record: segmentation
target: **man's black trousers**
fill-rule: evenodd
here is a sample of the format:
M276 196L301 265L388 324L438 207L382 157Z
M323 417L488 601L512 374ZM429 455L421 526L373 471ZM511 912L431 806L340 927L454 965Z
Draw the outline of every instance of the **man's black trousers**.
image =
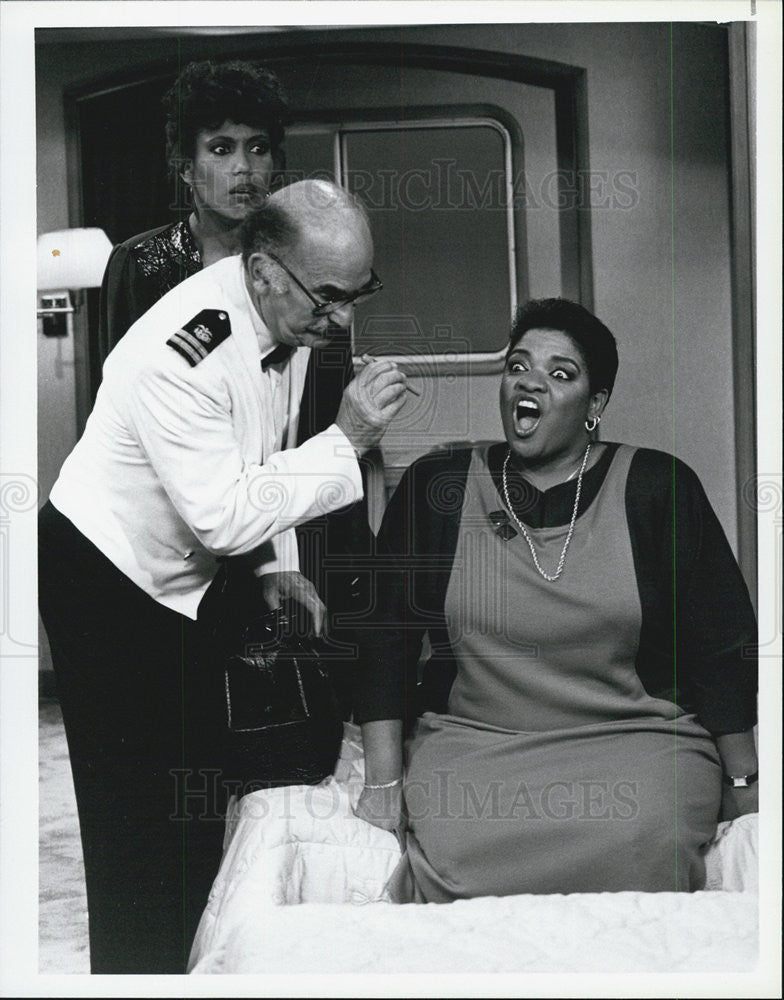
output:
M158 604L121 572L48 502L39 515L39 596L41 616L49 638L71 761L85 863L92 973L184 973L193 936L220 862L227 793L223 770L222 728L224 723L223 673L210 645L209 628Z

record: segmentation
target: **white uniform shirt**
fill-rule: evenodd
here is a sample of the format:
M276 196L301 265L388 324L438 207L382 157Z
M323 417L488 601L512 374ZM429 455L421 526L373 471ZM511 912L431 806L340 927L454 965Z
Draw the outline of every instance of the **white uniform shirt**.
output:
M283 367L262 372L261 359L276 345L248 295L240 256L218 261L171 290L132 326L110 354L104 366L103 381L83 435L64 464L50 497L53 505L133 582L160 603L195 620L199 602L218 569L217 557L251 553L257 573L299 568L294 526L361 499L363 486L353 447L335 424L294 449L301 397L310 350L299 347ZM231 333L194 364L166 342L203 310L215 310L230 323Z

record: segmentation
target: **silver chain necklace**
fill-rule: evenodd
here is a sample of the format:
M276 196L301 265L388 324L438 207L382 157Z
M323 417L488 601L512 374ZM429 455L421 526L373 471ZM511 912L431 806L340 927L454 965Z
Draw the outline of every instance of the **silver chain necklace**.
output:
M563 571L566 555L574 530L581 492L582 479L588 460L592 444L589 441L578 474L575 500L568 532L561 553L557 568L553 575L547 574L540 566L533 542L524 525L514 512L509 496L507 479L509 462L511 457L511 448L508 452L503 465L502 480L505 501L510 514L518 526L527 542L532 555L535 567L539 573L545 580L552 582L556 581Z

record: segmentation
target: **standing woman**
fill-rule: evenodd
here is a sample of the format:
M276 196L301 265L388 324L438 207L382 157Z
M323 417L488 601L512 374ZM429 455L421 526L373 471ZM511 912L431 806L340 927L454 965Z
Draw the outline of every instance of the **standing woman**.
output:
M282 145L287 110L279 79L270 71L254 63L235 61L217 64L208 61L188 64L165 97L167 158L171 177L180 176L191 191L192 210L186 221L173 222L130 238L115 248L108 263L101 291L100 341L104 357L140 316L168 291L207 265L239 252L239 230L243 221L267 199L273 172L282 166Z

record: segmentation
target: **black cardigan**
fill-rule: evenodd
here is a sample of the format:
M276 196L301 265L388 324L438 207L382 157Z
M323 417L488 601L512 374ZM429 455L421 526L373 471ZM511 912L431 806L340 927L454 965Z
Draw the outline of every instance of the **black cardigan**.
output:
M721 527L695 473L676 457L649 449L638 449L631 460L625 496L626 516L642 610L642 621L636 668L646 692L695 712L703 725L715 735L747 730L756 722L756 622L746 586ZM359 663L355 689L355 716L359 722L404 717L409 725L422 710L446 711L446 700L457 669L445 629L444 603L456 547L471 451L462 449L432 453L419 459L406 471L385 513L377 544L374 612L361 633ZM577 486L573 480L541 493L529 484L515 502L515 512L531 528L569 523ZM602 457L584 476L578 517L596 497L618 445L606 444ZM489 450L490 471L498 488L506 444L500 443ZM429 632L432 654L417 685L417 666L425 633ZM499 493L498 510L505 508Z

